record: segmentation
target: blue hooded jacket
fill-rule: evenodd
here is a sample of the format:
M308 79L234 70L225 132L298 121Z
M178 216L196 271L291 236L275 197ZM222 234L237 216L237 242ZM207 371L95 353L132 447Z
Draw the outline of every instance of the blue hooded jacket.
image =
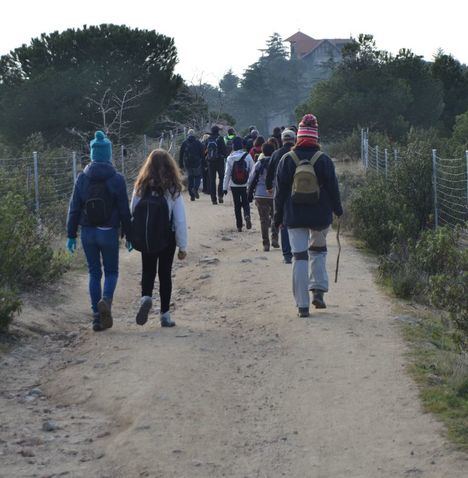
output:
M67 221L67 230L68 238L76 238L77 234L78 226L91 227L88 222L87 217L84 211L85 204L88 198L88 191L91 180L105 180L108 188L114 199L114 207L108 224L101 226L116 228L122 227L122 235L129 236L131 225L131 218L125 177L116 171L113 165L109 162L98 162L92 161L77 178L70 202Z

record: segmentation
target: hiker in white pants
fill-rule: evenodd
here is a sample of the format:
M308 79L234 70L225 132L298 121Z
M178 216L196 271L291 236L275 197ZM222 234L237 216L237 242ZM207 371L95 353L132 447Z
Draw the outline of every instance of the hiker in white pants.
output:
M330 227L320 231L303 228L294 228L288 230L289 238L294 259L293 266L293 292L298 309L308 309L310 304L309 291L313 291L318 290L324 293L328 291L328 276L326 268L327 247L326 242L326 237ZM323 297L322 301L314 300L313 303L317 308L324 308Z
M338 184L333 163L327 155L321 152L318 140L318 124L314 115L310 114L304 116L299 126L296 145L279 161L276 178L275 207L274 223L277 227L282 226L287 227L293 256L293 291L299 317L309 317L310 291L313 295L312 304L318 309L326 308L324 295L328 290L328 277L326 269L327 246L326 237L333 220L333 214L340 217L343 213Z

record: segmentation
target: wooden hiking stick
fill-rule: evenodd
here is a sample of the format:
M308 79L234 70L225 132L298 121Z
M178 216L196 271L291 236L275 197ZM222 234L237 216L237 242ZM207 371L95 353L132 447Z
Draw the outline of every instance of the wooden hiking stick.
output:
M336 284L338 279L339 263L341 252L340 233L340 229L341 221L342 220L338 219L337 231L336 240L337 238L338 248L338 252L336 265L335 276L335 282Z

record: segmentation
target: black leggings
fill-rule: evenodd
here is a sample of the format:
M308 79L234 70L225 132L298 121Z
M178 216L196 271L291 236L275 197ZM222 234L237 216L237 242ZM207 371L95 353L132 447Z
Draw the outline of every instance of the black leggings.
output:
M152 297L156 273L158 271L159 285L159 289L161 304L161 314L168 312L170 308L170 304L172 289L172 268L176 247L175 239L169 246L164 250L156 254L142 253L142 296L147 296Z

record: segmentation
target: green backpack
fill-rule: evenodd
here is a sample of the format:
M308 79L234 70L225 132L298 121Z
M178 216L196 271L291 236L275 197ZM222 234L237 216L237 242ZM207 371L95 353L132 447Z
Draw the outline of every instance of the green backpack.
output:
M291 197L294 204L306 204L313 205L318 203L320 195L320 188L318 180L314 170L314 166L317 161L323 154L321 151L317 151L311 159L301 160L298 156L295 151L290 151L290 155L296 164L296 169L293 180Z

